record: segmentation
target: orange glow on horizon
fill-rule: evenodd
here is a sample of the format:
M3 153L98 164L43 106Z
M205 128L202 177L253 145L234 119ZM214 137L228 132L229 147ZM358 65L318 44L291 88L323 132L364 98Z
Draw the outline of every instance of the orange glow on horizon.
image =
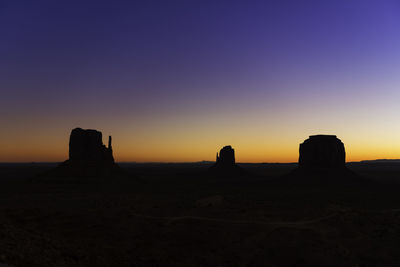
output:
M22 119L5 122L0 142L0 162L59 162L68 159L68 143L70 131L74 128L97 129L103 133L103 142L106 142L108 135L112 135L114 156L117 162L185 162L214 161L216 153L225 145L231 145L235 150L237 162L259 163L264 162L298 162L298 145L313 134L334 134L345 144L347 161L373 160L383 158L400 159L400 124L390 122L397 121L397 114L390 113L365 117L364 111L337 110L335 106L328 110L318 106L307 109L282 106L272 110L268 108L238 109L231 112L210 110L188 113L180 112L162 113L140 117L131 117L127 115L114 116L110 113L104 117L92 116L81 116L59 117L50 115L45 119L41 116L33 116L21 123ZM322 111L315 115L314 109ZM385 115L385 121L380 118ZM375 123L371 128L371 121Z
M120 143L114 143L113 146L115 161L120 162L186 162L215 161L215 154L225 145L231 144L235 151L236 161L243 163L292 163L298 161L298 144L293 143L289 144L282 144L278 143L272 144L267 143L262 146L256 147L255 144L243 144L225 143L220 145L212 144L207 145L201 144L194 146L183 145L179 146L173 143L167 143L163 145L157 144L146 146L146 144L130 144L125 146ZM45 147L33 144L25 144L22 146L4 146L0 156L0 162L60 162L68 159L68 143L64 141L62 145L59 144L49 145ZM384 146L380 147L376 146L370 146L368 150L364 146L357 144L345 144L346 150L346 162L379 159L396 159L400 158L400 149L393 147Z

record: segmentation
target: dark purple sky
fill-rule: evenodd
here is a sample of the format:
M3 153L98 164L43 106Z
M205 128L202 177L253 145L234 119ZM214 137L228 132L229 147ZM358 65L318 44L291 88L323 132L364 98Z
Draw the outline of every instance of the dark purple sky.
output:
M389 123L382 125L382 117L392 120L400 115L397 103L400 98L400 2L380 0L296 1L39 1L0 1L0 102L1 122L5 130L1 135L9 141L1 143L7 149L0 156L0 160L28 160L21 149L18 155L9 156L22 141L31 150L27 155L34 160L57 158L65 149L56 137L51 145L57 149L38 149L39 143L47 140L49 135L64 133L59 140L64 140L72 127L97 128L120 135L124 147L136 148L141 143L165 142L175 148L183 147L181 152L171 152L167 146L165 155L158 160L185 160L186 147L203 131L208 136L210 155L214 155L214 148L227 142L241 143L249 152L243 159L250 161L274 158L267 147L287 143L279 133L294 132L299 140L317 131L334 131L354 142L355 130L387 127L384 131L394 133L398 130ZM266 152L254 157L250 155L250 148L256 146L245 141L251 138L254 128L265 135L266 140L277 138L278 142L262 143ZM123 160L152 160L151 156L143 157L139 148L120 153ZM288 160L296 157L287 148L286 154L274 154L278 160ZM191 151L194 158L206 157L205 151L195 148ZM353 157L373 156L361 151ZM149 132L161 133L148 139ZM400 148L390 154L400 156ZM233 132L237 134L231 139L225 137ZM382 138L379 132L369 137ZM297 140L294 136L287 136L288 140ZM139 136L137 141L127 136ZM157 149L149 144L147 149Z

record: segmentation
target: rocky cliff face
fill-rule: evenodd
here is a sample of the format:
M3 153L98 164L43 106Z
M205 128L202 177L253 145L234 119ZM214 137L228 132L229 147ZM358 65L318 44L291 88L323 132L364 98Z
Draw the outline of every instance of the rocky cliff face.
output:
M300 145L299 152L300 153L299 160L299 164L300 168L345 168L345 148L343 143L336 136L332 135L315 135L311 136Z
M235 160L235 153L234 149L230 146L225 146L220 150L219 154L217 153L216 159L216 163L212 166L210 167L210 171L220 176L229 176L229 179L232 179L232 177L241 175L244 173L242 169L238 166L236 165Z
M218 152L217 154L216 161L216 165L225 166L234 166L235 164L235 154L234 149L230 146L225 146L220 151L218 156Z
M111 135L108 140L108 148L103 143L102 138L102 134L100 131L92 130L87 130L79 128L76 128L71 131L69 142L69 159L60 164L57 168L50 172L47 176L51 178L54 177L60 177L70 179L76 179L78 180L83 177L92 177L96 179L99 177L104 177L127 176L114 161L111 140L112 142Z
M69 143L69 161L72 163L98 163L96 164L114 163L111 144L111 135L109 138L109 143L107 148L102 141L102 133L98 131L94 130L84 130L80 128L74 128L71 133Z

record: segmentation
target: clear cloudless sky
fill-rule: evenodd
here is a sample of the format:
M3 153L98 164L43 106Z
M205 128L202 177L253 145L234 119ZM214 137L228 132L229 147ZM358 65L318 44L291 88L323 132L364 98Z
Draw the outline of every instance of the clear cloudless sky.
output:
M42 0L28 1L0 0L0 161L61 161L67 158L69 132L76 127L96 129L103 132L104 142L108 134L113 136L114 155L117 161L189 161L214 160L216 151L228 143L235 148L237 160L241 162L297 162L299 144L311 134L335 134L345 143L348 161L381 158L400 158L400 2L396 0L303 0L239 1L205 0L175 1L161 0L126 1Z

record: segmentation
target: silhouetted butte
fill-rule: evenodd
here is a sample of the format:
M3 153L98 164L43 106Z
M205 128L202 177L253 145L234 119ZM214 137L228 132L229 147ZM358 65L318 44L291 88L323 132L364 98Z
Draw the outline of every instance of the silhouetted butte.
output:
M334 135L312 135L300 145L299 150L299 168L345 168L345 148L343 142Z
M229 145L230 146L224 146L216 156L216 163L212 166L210 167L210 171L217 174L222 175L235 175L242 174L243 170L235 163L235 152L233 148Z
M327 188L341 190L350 186L355 186L356 189L363 183L365 184L363 179L345 167L345 147L341 140L334 135L313 135L299 145L299 167L286 176L284 176L290 180L282 179L282 182L289 186L295 186L299 191L309 190L308 186L313 186L317 185ZM298 187L301 185L306 187Z
M79 164L88 165L92 164L99 165L110 165L114 164L114 160L112 152L111 136L109 136L108 147L105 146L102 141L102 133L98 131L94 130L84 130L80 128L74 128L71 133L69 143L69 160L66 162L69 164Z
M127 176L127 175L114 161L111 136L109 136L108 143L108 148L103 144L101 132L96 130L76 128L71 131L69 142L69 159L60 164L56 169L50 172L47 176L62 177L96 177L120 175Z

